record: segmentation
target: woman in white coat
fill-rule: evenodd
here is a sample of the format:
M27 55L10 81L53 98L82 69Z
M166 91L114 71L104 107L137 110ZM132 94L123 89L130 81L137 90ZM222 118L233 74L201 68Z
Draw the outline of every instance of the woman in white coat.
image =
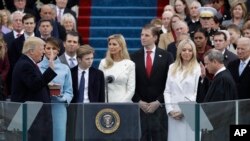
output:
M105 77L110 83L107 82L106 93L107 94L105 98L106 102L132 102L132 98L134 94L135 90L135 64L130 59L124 37L120 34L115 34L108 37L108 49L105 58L101 60L99 67L99 69L103 71ZM112 82L109 78L113 79Z
M181 41L178 45L177 50L177 54L176 59L174 63L170 65L169 71L164 93L165 104L168 115L168 141L194 141L195 137L194 133L185 119L185 116L178 105L179 102L190 101L196 101L196 95L198 84L198 80L201 73L200 65L197 61L196 54L196 49L195 45L191 39L186 39Z

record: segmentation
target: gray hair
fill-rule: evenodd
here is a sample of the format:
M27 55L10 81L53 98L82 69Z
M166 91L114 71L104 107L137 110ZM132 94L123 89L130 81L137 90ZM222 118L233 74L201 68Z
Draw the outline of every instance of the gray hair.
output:
M22 12L18 11L14 11L10 16L11 23L12 21L13 23L13 19L14 15L21 15L21 17L23 17L25 14ZM21 18L21 19L22 19L22 18Z
M210 50L206 52L204 56L207 56L209 61L214 61L214 60L220 63L220 64L224 64L223 60L224 62L224 57L222 53L219 51L215 49L210 49Z

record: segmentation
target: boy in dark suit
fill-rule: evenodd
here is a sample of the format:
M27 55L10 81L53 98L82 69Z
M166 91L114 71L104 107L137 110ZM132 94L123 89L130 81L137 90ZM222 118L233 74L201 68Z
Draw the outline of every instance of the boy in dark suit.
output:
M78 125L83 125L83 116L82 118L83 113L83 109L82 103L95 103L104 102L105 98L104 87L104 76L103 72L93 67L92 66L94 55L94 50L91 46L87 45L84 45L79 47L76 52L77 62L78 60L78 65L74 67L71 69L73 88L73 98L71 102L74 103L79 103L78 107L73 105L68 108L68 122L67 126L68 131L67 140L69 140L82 139L83 127Z

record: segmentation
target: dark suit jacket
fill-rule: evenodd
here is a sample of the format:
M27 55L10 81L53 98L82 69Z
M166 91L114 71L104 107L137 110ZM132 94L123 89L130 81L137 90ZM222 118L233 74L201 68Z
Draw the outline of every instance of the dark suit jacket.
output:
M50 103L50 96L48 87L48 83L57 75L51 68L49 68L42 74L39 69L33 61L25 55L22 55L16 64L13 71L12 88L11 101L16 102L35 101L39 101L45 103ZM28 140L45 141L52 141L52 121L50 105L43 105L36 117L29 130L28 131L29 133Z
M93 67L90 67L89 70L89 76L88 93L89 99L91 103L94 102L104 102L105 97L104 88L104 76L103 72ZM76 103L79 97L78 86L78 65L71 69L72 78L73 88L73 94L74 94L73 98L71 102L74 103Z
M221 102L217 103L205 104L201 105L212 125L214 129L214 130L210 131L207 133L202 134L202 141L219 141L223 140L225 141L229 141L229 125L235 123L235 110L234 103L229 101L227 102ZM224 70L216 75L212 81L210 86L207 86L208 90L205 97L203 102L213 102L220 101L233 100L237 99L237 92L235 83L229 71L228 70Z
M250 60L248 63L240 76L239 75L239 71L240 59L238 59L234 61L230 63L229 62L228 69L231 73L236 84L238 92L238 98L241 99L249 99L250 97Z
M59 55L59 58L61 62L62 63L67 65L68 67L69 65L66 59L65 54L64 52L60 57Z
M10 32L6 34L5 33L3 37L4 39L4 40L7 44L8 49L9 49L12 43L15 38L14 36L14 32L12 31Z
M47 86L50 81L56 76L56 73L50 68L49 68L42 74L39 69L33 61L29 59L26 55L22 55L16 64L13 71L12 80L12 88L11 101L17 102L34 101L38 101L46 103L50 103L50 96L48 86Z
M169 44L167 48L167 51L172 54L174 61L176 58L176 53L177 51L176 42L173 42Z
M52 21L53 26L53 30L52 30L51 34L53 37L61 39L63 41L65 41L66 34L66 30L65 29L60 23L55 20ZM37 23L34 33L35 31L35 35L38 37L42 36L41 35L39 31L39 24L38 24ZM38 22L39 23L39 20Z
M24 34L14 40L13 42L9 48L8 52L9 51L8 55L9 53L9 59L11 70L15 67L14 66L18 60L19 58L22 54L22 50L25 39Z
M227 67L228 64L233 61L239 58L233 53L227 49L226 49L224 53L224 65Z
M233 100L237 99L237 92L236 85L231 74L228 70L224 70L216 75L212 81L210 87L209 85L208 90L206 94L205 98L203 102L213 102L218 101Z
M133 98L134 103L135 102L142 100L147 102L151 102L157 100L161 103L164 103L164 99L163 94L167 77L169 66L173 61L173 58L171 54L157 47L156 46L155 56L153 64L153 66L150 79L147 76L145 67L144 54L144 50L143 48L131 55L131 60L135 62L136 66L136 85L135 94Z

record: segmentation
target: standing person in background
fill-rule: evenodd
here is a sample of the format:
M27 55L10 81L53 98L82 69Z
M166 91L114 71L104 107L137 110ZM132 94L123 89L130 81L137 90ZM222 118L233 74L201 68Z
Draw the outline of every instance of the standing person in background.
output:
M131 61L128 52L126 42L124 38L121 34L115 34L108 37L108 48L105 59L102 59L98 68L104 72L105 79L106 78L108 82L109 80L107 79L112 79L112 83L111 81L110 84L106 84L107 86L106 92L107 96L106 101L109 102L132 102L132 98L134 94L135 88L135 66L134 62Z
M236 47L238 59L229 63L228 68L227 66L228 69L231 73L236 84L238 92L238 99L246 99L250 99L249 90L250 92L250 43L250 39L245 37L242 37L238 39L237 44L237 49ZM239 124L249 124L250 122L249 115L250 117L250 114L249 109L250 105L248 100L246 101L240 101L239 104Z
M79 37L77 32L76 32L70 31L72 32L67 32L66 38L64 42L65 51L59 58L62 63L65 64L71 68L75 67L77 64L76 50L79 48Z
M174 3L174 8L176 13L181 15L182 19L185 19L183 20L187 23L189 23L190 19L190 14L187 2L185 1L187 0L175 0Z
M238 40L241 36L241 31L238 27L237 25L232 24L227 27L227 31L229 32L230 36L230 43L228 49L230 51L236 54L237 54L236 47L237 47L236 45Z
M11 14L9 10L5 9L1 10L0 11L0 15L2 15L2 25L10 29L11 30L13 30L12 23L10 17Z
M65 28L66 32L75 31L73 32L78 32L77 30L77 26L76 21L72 14L68 13L67 13L63 15L60 24L61 22L61 25ZM82 45L83 45L83 42L81 34L79 34L79 44Z
M27 101L37 101L45 103L50 103L51 101L48 85L49 82L57 76L54 70L54 59L49 57L49 64L43 74L42 74L36 64L41 61L42 57L44 53L44 47L45 43L42 39L35 37L29 37L25 42L22 51L23 55L19 59L14 68L13 73L12 82L11 101L16 102L21 102L23 103ZM37 115L33 123L28 131L29 136L28 137L28 141L52 141L52 123L51 110L49 105L44 105Z
M157 30L152 24L147 24L142 28L141 37L141 43L143 47L138 51L134 53L131 57L135 63L136 67L136 85L135 94L132 101L139 103L140 111L141 123L141 141L167 141L167 117L165 108L161 108L161 103L164 103L164 98L163 94L165 87L169 65L173 62L173 58L171 54L155 46L155 42L157 39Z
M242 28L246 18L247 14L247 10L246 5L242 2L234 2L231 8L231 14L232 18L228 20L226 20L222 22L222 26L227 27L231 24L233 24L237 25L240 29Z
M200 21L200 17L199 10L198 10L201 6L201 4L197 1L193 1L189 6L190 16L190 20L188 24L187 22L187 24L189 28L190 37L193 39L194 33L198 27L199 28L201 26Z
M7 86L7 75L10 67L7 53L7 48L6 44L2 38L0 38L0 78L2 83L1 86L4 89L1 89L2 93L4 95L0 95L0 100L5 100L8 95Z
M215 33L214 36L214 48L222 53L224 57L223 61L225 66L226 66L231 62L237 59L237 56L233 53L227 49L229 42L229 41L226 35L223 31L219 31Z
M50 87L54 85L59 85L60 92L59 93L54 95L50 92L52 106L53 136L53 141L66 141L66 132L67 112L67 106L71 101L73 96L72 81L70 69L66 65L61 63L58 57L59 52L60 48L57 39L51 37L47 39L45 47L45 56L44 56L42 61L38 64L41 72L45 72L48 67L50 63L50 58L54 60L54 70L57 74L57 75L52 81L51 80L49 85Z
M196 49L195 45L191 39L186 39L181 41L178 45L177 50L177 55L176 59L174 63L170 65L166 85L164 92L164 96L165 104L168 115L168 141L185 141L183 140L191 141L195 140L195 135L189 125L186 121L185 116L178 105L177 106L178 102L191 101L196 101L196 97L198 85L198 81L201 73L200 65L197 61L196 54Z
M196 47L197 53L197 59L200 63L200 60L203 64L204 62L204 55L208 50L212 48L212 47L207 44L207 41L208 39L206 30L202 28L198 28L194 33L194 40L193 38Z

